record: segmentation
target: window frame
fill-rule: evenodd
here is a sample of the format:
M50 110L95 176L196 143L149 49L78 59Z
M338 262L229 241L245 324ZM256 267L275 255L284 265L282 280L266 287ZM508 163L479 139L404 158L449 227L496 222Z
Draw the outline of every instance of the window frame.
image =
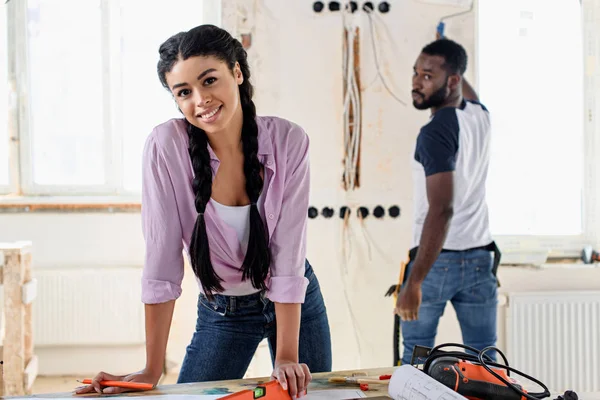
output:
M23 73L19 74L20 68L22 68L22 53L21 51L24 38L22 36L18 25L14 23L15 19L20 17L22 9L20 2L8 2L4 4L6 17L7 71L8 103L7 117L8 149L9 177L9 184L0 186L0 193L4 193L21 194L21 174L20 145L21 137L20 132L21 122L20 113L23 102L24 90L17 83Z
M594 67L593 61L600 57L600 49L597 38L600 34L600 26L595 25L592 15L600 13L600 4L591 0L580 1L583 34L584 68L583 74L584 96L583 128L584 137L583 141L584 173L582 199L582 234L570 236L552 235L494 235L495 240L503 253L502 262L506 264L524 264L541 265L554 259L573 258L578 259L584 247L589 245L595 248L599 245L600 231L600 205L598 201L600 197L600 162L596 156L600 150L600 140L594 138L595 134L600 132L600 124L594 116L600 115L600 104L595 93L600 93L600 71ZM479 37L478 33L479 19L479 2L484 0L475 0L474 7L475 56L474 61L476 76L478 71L479 61Z
M11 132L13 129L12 124L10 124L11 118L8 114L11 110L7 108L7 127L6 125L7 133L6 141L7 147L7 156L6 165L8 168L8 184L0 184L0 193L13 192L14 188L10 186L13 181L12 174L12 163L10 162L11 142ZM14 96L12 92L9 77L9 63L7 59L5 67L6 69L6 84L8 92L0 95L6 96L5 99L9 107L14 100ZM7 28L0 37L4 39L8 45L10 32ZM8 22L9 17L5 7L4 9L5 14L4 22ZM6 51L7 57L11 57L8 53L11 47L7 46ZM4 45L3 41L0 39L0 45Z
M102 122L104 129L104 169L106 181L103 185L48 185L34 183L32 152L32 137L28 96L30 86L29 73L27 18L28 0L22 1L10 1L5 4L7 15L8 78L9 86L14 88L14 92L9 94L14 101L9 101L9 186L0 186L0 202L10 201L16 196L33 199L55 197L63 200L70 197L75 204L91 197L110 198L121 197L129 201L133 199L141 201L141 191L131 190L124 187L122 166L123 146L122 96L121 37L121 0L100 0L101 23L102 59L103 113ZM221 24L222 5L221 0L200 0L204 2L202 20L206 23Z

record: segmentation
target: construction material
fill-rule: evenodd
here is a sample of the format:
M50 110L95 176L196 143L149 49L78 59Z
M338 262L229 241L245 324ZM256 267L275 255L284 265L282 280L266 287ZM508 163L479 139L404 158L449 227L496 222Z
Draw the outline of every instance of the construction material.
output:
M31 388L38 372L38 361L33 351L32 322L32 303L37 293L37 282L32 276L31 242L17 242L15 243L0 243L0 283L3 287L4 293L4 305L2 311L4 315L5 326L2 341L1 356L3 370L0 379L0 394L4 396L19 396L31 393Z

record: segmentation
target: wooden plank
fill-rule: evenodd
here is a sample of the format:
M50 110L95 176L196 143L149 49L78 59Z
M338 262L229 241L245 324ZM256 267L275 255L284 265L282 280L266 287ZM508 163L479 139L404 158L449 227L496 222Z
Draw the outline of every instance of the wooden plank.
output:
M3 267L4 267L5 260L3 251L0 250L0 285L4 284L3 283L3 279L4 271Z
M0 251L18 251L26 253L31 251L32 243L31 241L19 241L15 242L0 242Z
M34 351L33 330L33 316L32 312L33 306L32 301L36 294L37 286L37 280L34 279L32 275L32 257L31 252L21 254L24 272L24 278L25 284L22 288L22 299L24 310L24 357L24 361L26 365L30 364L34 356L33 351ZM33 287L33 296L31 299L25 298L26 287Z
M6 325L5 329L4 348L4 381L5 393L7 396L20 395L24 395L24 381L25 355L24 350L25 308L22 302L22 286L25 278L24 263L22 259L23 255L20 250L3 250L5 258L4 275L4 309Z
M39 369L39 362L37 356L33 355L29 361L25 369L24 374L24 392L27 394L31 394L32 388L34 382L37 377Z
M37 279L33 278L34 279L31 279L22 286L22 301L24 305L29 305L34 301L37 296Z
M2 352L0 352L0 397L4 397L4 377L2 356ZM2 350L1 346L0 349L1 350Z
M271 379L267 377L262 377L258 378L253 378L237 380L229 380L184 384L162 385L151 391L139 392L129 392L120 394L119 396L136 397L177 394L200 395L217 395L222 394L224 395L251 388L263 383L267 382ZM337 383L331 383L327 380L332 377L338 377L351 376L355 374L371 376L376 376L384 374L392 374L397 367L363 369L331 372L325 373L312 373L313 379L309 387L309 391L321 390L344 389L358 389L358 385ZM63 392L61 393L51 393L37 394L33 396L24 396L34 398L80 398L84 397L91 398L97 398L98 394L94 392L86 395L76 395L72 392ZM368 397L374 397L387 396L387 385L369 385L369 390L363 393ZM74 381L74 388L79 386L78 382Z

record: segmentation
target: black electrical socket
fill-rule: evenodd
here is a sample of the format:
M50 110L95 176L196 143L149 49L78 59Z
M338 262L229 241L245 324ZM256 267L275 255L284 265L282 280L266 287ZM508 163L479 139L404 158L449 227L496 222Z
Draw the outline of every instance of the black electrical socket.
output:
M400 214L400 209L398 206L394 205L395 206L391 206L388 210L389 215L393 218L395 218L399 216Z
M374 10L374 6L372 2L368 1L364 3L362 8L363 10L364 11L369 13L373 11Z
M313 3L313 10L318 13L320 13L324 8L324 3L320 1L317 1Z
M390 5L387 1L383 1L379 3L378 8L381 13L386 13L390 11Z
M336 1L330 1L328 4L329 11L339 11L340 9L340 3Z
M377 218L381 218L385 215L385 211L383 207L381 206L377 206L374 208L373 215Z
M346 4L346 8L348 11L348 7L353 14L358 8L358 3L355 1L351 1Z
M364 219L365 218L369 215L369 211L368 208L364 207L359 207L357 211L357 215L362 218Z
M328 207L324 207L322 210L322 216L326 218L330 218L334 215L334 211L333 209Z
M314 207L312 206L308 208L308 217L312 219L316 218L318 215L318 210Z
M350 209L346 206L342 206L340 209L339 216L342 220L343 219L350 213Z

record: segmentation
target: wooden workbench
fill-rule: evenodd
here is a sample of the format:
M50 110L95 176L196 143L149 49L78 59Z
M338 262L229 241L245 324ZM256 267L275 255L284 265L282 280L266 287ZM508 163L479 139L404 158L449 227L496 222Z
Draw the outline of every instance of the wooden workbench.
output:
M151 396L172 394L201 395L224 395L247 389L252 389L260 384L271 380L267 378L251 378L253 379L231 380L198 383L163 385L158 385L155 390L140 392L131 392L120 394L120 396L135 397L153 395ZM388 368L366 369L359 370L339 371L328 373L316 373L312 374L313 378L308 390L354 389L358 389L358 385L341 384L328 382L328 378L350 376L357 374L372 376L376 376L393 373L394 369L392 366ZM47 398L70 397L80 398L99 397L109 397L115 395L98 395L98 393L82 395L76 395L70 392L65 392L61 393L52 393L31 395L25 397L32 398ZM388 386L383 384L369 384L369 390L364 392L367 397L375 397L388 396ZM78 383L74 382L74 388ZM9 399L12 397L4 397Z

